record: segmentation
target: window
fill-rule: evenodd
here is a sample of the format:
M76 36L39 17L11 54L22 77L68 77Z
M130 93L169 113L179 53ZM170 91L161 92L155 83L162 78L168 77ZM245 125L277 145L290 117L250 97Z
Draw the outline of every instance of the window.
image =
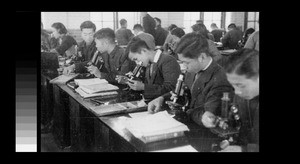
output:
M258 29L259 31L259 26L258 22L259 18L259 12L248 12L247 28L254 28L256 32Z
M100 30L102 28L110 28L114 30L115 29L114 24L114 13L112 12L90 12L90 19L94 24L95 22L96 28L96 29Z
M221 28L221 14L222 16L221 12L204 12L204 22L203 20L205 27L206 25L207 30L211 31L210 25L212 24L210 23L217 23L215 24L219 27L217 28Z
M140 20L140 12L117 12L118 16L118 21L117 19L118 26L116 27L120 28L120 20L122 19L126 19L127 21L127 29L128 29L132 30L134 25L136 24L140 24L141 23Z
M193 32L192 31L191 26L197 23L195 22L200 19L200 12L184 12L184 29L185 33Z

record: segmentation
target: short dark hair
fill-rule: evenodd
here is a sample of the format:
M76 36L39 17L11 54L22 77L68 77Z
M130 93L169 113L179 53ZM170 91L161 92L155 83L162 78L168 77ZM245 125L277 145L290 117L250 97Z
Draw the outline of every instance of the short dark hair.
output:
M174 28L171 32L171 34L176 36L180 38L184 35L185 35L185 33L183 29L179 28Z
M133 27L133 29L138 29L143 30L143 28L141 24L135 24Z
M161 19L160 19L156 17L153 18L161 24Z
M94 38L97 39L106 39L110 41L111 43L115 43L115 33L112 29L108 28L103 28L99 30L94 34Z
M80 26L81 31L83 30L81 29L88 28L92 28L95 33L96 29L96 26L93 22L89 21L84 21Z
M121 19L120 21L120 25L125 25L127 22L127 20L125 19Z
M199 33L203 35L208 39L209 39L208 32L209 34L209 32L204 24L195 24L191 27L193 31Z
M211 23L211 27L216 27L217 29L217 27L216 23Z
M224 64L223 66L227 74L228 73L235 73L238 75L245 75L247 79L248 78L257 77L259 74L259 51L258 51L254 49L243 48L231 54L230 55L224 62Z
M236 25L233 23L232 23L228 25L228 28L236 28Z
M197 20L196 23L199 24L203 24L203 20Z
M127 47L127 51L129 52L136 53L141 53L142 48L144 48L148 50L151 50L145 41L139 38L140 37L135 37L128 43Z
M244 36L248 36L246 35L251 34L256 31L254 30L256 29L251 28L249 28L245 31Z
M202 54L200 53L205 53L209 56L211 56L211 55L208 51L208 43L207 39L201 34L197 33L192 32L194 33L189 33L183 36L178 43L177 46L174 51L175 51L175 53L181 54L185 57L187 57L193 59L197 58Z
M59 22L55 22L57 23L53 23L51 27L55 28L59 33L60 34L67 34L67 30L65 26L61 23Z
M168 28L169 31L171 31L175 28L177 28L177 25L173 24L171 24Z

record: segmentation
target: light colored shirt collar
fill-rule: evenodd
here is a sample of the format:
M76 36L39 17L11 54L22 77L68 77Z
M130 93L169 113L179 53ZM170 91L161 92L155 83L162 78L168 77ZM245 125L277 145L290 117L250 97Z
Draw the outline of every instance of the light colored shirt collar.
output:
M202 71L204 71L209 67L212 62L212 58L211 58L208 64Z
M155 56L154 57L153 63L157 63L162 52L162 51L158 49L156 52Z

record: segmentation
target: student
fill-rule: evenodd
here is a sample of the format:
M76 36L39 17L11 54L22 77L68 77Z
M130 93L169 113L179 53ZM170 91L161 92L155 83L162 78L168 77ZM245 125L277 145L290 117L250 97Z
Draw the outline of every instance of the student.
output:
M83 41L79 43L78 49L78 53L82 55L81 60L82 58L82 62L79 62L72 65L68 67L65 67L63 73L66 74L74 72L77 73L87 73L87 69L85 67L89 61L90 61L97 50L95 40L94 42L94 37L93 37L96 30L96 27L94 23L90 21L84 21L80 26L81 32L81 36L83 40Z
M112 29L108 28L102 28L101 30L97 31L94 35L94 37L97 49L100 52L104 62L104 66L99 70L97 67L92 65L88 67L88 71L92 74L99 78L105 79L109 82L111 83L118 84L116 80L115 81L116 75L124 75L129 72L131 67L128 59L124 51L126 51L125 50L117 45L116 46L115 37L115 33Z
M223 47L230 49L236 49L238 46L238 42L242 39L243 35L243 32L237 28L235 24L233 23L232 23L228 25L228 32L224 35L225 36L221 38L221 41L223 45Z
M154 37L155 37L155 28L156 24L154 19L146 12L141 12L142 22L144 23L142 23L144 30L145 33L149 33L150 34Z
M154 19L156 23L156 28L155 26L156 33L155 40L156 46L163 46L164 43L168 34L168 31L167 31L161 27L161 20L159 18L155 17Z
M243 48L229 56L227 60L224 65L224 70L225 68L227 78L234 88L236 95L240 97L249 101L250 102L249 107L245 111L239 110L242 114L241 119L243 123L240 131L242 139L246 142L241 146L230 146L223 151L227 151L229 149L235 151L255 151L255 152L259 151L259 52L255 50L251 49Z
M239 46L243 48L245 45L250 35L255 32L255 29L251 28L249 28L244 32L243 39L239 42Z
M138 91L144 91L143 95L146 101L147 102L174 89L177 82L177 78L179 77L180 71L180 67L175 58L169 55L165 54L160 50L156 50L149 48L145 41L139 38L135 38L128 44L129 50L129 58L133 61L142 62L142 66L146 67L146 73L145 71L146 77L144 83L136 80L131 80L127 83L131 89Z
M200 23L196 24L195 24L192 26L191 27L193 31L194 32L198 32L200 33L212 41L214 41L214 36L209 32L204 24Z
M75 45L77 45L77 43L75 39L72 36L68 35L67 34L67 30L65 26L62 23L58 22L57 23L53 23L51 27L52 27L53 35L55 39L60 39L60 43L59 46L54 49L53 49L49 52L53 52L57 53L62 56L70 57L75 54Z
M215 41L214 39L215 42L220 42L220 38L221 38L224 32L224 34L227 33L223 30L218 28L216 24L217 23L212 23L211 26L210 25L212 31L211 32L211 33L214 37Z
M192 26L193 31L197 33L199 33L206 37L208 40L209 47L209 51L215 61L217 61L222 57L221 54L215 45L214 41L211 39L214 39L209 36L212 36L213 38L212 34L209 33L205 25L203 24L196 24Z
M207 39L203 35L195 33L189 33L182 37L175 50L178 55L179 60L183 63L187 71L185 81L186 85L190 88L191 92L191 100L190 109L187 110L187 114L189 118L199 125L204 127L211 128L215 127L214 121L216 120L210 118L221 114L220 107L221 109L221 99L224 92L233 93L233 88L229 83L226 78L225 72L222 67L217 64L212 58L208 50L208 46ZM157 112L161 110L161 106L165 100L169 99L172 94L168 93L155 99L148 104L148 110L150 113Z
M133 28L133 29L135 36L136 37L137 37L145 41L150 49L153 50L155 49L155 40L153 36L149 34L144 32L143 30L144 30L142 26L139 24L135 24Z
M173 39L172 42L168 45L170 53L170 55L174 56L177 60L178 58L178 57L176 53L174 51L177 45L180 40L181 37L185 35L185 33L183 29L179 28L176 28L172 30L171 33Z
M252 33L249 37L244 47L245 48L254 49L258 51L259 51L259 31L255 31L257 32Z
M169 33L168 34L165 41L164 46L163 44L164 51L168 51L169 45L169 44L173 42L173 38L171 32L171 31L176 28L178 27L174 24L171 24L168 28Z
M116 39L119 46L126 46L132 38L134 36L132 32L130 31L132 30L127 29L127 20L123 19L121 19L120 22L121 28L117 30L115 36L116 34Z

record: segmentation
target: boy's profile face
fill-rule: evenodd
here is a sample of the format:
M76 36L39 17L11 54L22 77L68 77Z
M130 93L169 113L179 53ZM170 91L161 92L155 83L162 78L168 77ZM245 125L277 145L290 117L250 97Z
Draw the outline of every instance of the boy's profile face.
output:
M183 70L188 72L195 73L196 73L200 71L203 67L202 64L203 66L202 62L199 61L200 55L199 57L194 59L182 56L184 55L182 54L178 54L178 60L181 61L182 67L186 70Z
M81 36L86 43L90 43L94 40L93 36L95 32L94 32L93 28L83 28L82 31Z
M147 55L148 50L144 48L143 47L140 53L138 52L135 53L130 51L129 54L129 56L128 56L130 60L137 62L142 62L142 66L146 67L150 64L148 54Z
M95 41L97 49L100 53L103 53L107 51L108 43L107 45L107 40L103 39L96 39L95 37Z
M245 75L238 75L235 73L226 73L227 77L227 79L235 89L235 94L245 99L247 99L249 100L259 95L259 77L248 78L247 79Z

